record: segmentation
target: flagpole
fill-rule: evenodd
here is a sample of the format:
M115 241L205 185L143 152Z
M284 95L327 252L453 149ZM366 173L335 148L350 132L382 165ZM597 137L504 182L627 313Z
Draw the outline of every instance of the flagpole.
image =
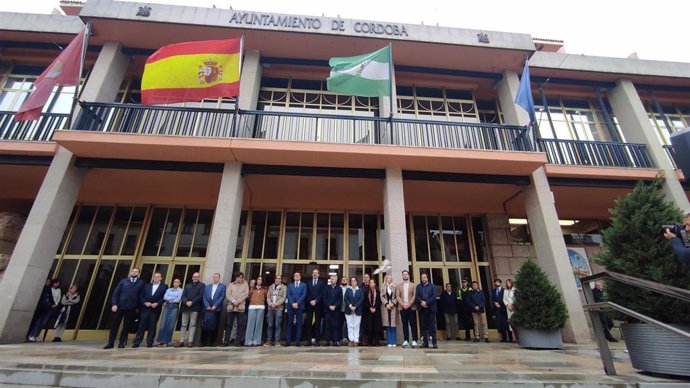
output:
M391 145L393 140L393 111L398 107L394 104L393 91L393 76L394 72L392 50L392 43L389 42L389 96L390 108L389 117L390 135L390 139Z
M245 36L243 33L240 40L239 61L239 74L238 72L240 85L238 88L238 92L236 98L235 108L232 119L231 130L231 137L235 137L237 131L236 129L237 119L240 112L239 107L240 96L241 86L241 81L242 77L241 76L243 64L244 52L244 44Z
M81 82L87 52L92 25L92 21L88 21L85 27L84 38L82 50L82 54L80 64L78 75L78 79L75 85L75 89L72 103L66 126L67 129L71 129L72 120L78 101Z

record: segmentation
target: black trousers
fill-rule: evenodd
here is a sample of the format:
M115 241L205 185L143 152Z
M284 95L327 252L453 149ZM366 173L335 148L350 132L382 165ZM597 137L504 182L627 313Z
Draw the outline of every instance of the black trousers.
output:
M417 322L416 311L411 309L401 309L400 311L402 327L404 338L405 341L409 341L409 332L410 326L412 333L412 340L417 342L418 338Z
M305 328L305 334L307 339L315 338L318 342L321 336L321 325L323 318L322 303L317 303L314 307L307 303L306 313Z
M244 345L245 339L247 319L247 315L244 311L240 312L234 311L236 312L228 312L226 315L226 323L224 339L224 345L229 343L232 330L235 319L237 319L237 330L236 335L235 344L240 345Z
M214 312L208 311L201 313L203 318L201 322L201 336L200 338L201 346L216 346L219 333L219 328L223 328L220 323L221 311L212 311Z
M338 342L342 339L342 328L341 317L342 313L338 307L333 311L327 309L325 316L325 325L327 329L327 335L325 336L327 341Z
M428 344L429 338L431 336L431 342L435 345L437 344L436 331L435 313L429 308L420 308L420 320L421 326L422 340L423 344Z
M138 329L136 335L134 342L134 345L138 345L142 342L144 335L145 330L147 333L146 341L147 345L152 345L156 334L156 328L161 312L161 308L155 308L155 309L144 307L141 311Z
M117 336L118 329L122 322L122 328L120 333L119 342L120 345L126 345L129 329L133 323L136 317L136 309L118 309L115 313L114 320L110 330L108 344L113 345Z

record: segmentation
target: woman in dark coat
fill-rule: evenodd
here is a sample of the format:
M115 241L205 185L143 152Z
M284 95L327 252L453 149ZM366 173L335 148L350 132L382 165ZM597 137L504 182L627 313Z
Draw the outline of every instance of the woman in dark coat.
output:
M368 346L378 346L380 340L382 328L381 303L381 297L375 280L371 279L369 283L369 287L365 295L364 302L364 324L365 336L369 338Z

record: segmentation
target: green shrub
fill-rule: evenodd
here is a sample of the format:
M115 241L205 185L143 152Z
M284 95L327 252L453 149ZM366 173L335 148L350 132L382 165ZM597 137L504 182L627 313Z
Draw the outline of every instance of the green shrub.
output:
M661 225L680 222L682 215L681 210L671 203L665 200L662 190L663 178L658 178L651 182L639 182L631 192L615 201L615 206L611 211L611 226L601 232L606 250L594 256L594 261L605 266L607 270L686 289L690 283L690 267L678 261L670 244L663 236ZM606 293L609 300L666 323L687 323L690 319L690 304L635 287L612 281L606 281Z
M535 261L530 259L521 266L515 278L515 293L513 321L516 326L536 330L548 330L559 329L563 327L568 318L567 310L560 294L548 277Z

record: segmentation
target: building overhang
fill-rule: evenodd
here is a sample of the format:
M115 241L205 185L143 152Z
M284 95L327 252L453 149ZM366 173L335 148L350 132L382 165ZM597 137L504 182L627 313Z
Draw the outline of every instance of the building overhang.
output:
M534 152L516 152L407 147L383 145L346 144L281 141L258 139L233 139L201 138L74 131L57 131L54 137L55 142L71 151L78 157L91 158L220 163L234 161L256 165L270 165L375 169L384 169L388 167L400 168L404 170L455 173L488 174L525 176L546 163L546 154Z
M394 63L403 65L448 68L451 63L462 63L464 69L502 73L507 70L519 71L524 63L524 58L535 50L534 42L529 34L514 33L407 24L403 23L347 19L337 17L293 15L223 9L103 0L88 0L79 14L84 22L92 20L94 33L92 44L101 45L108 41L118 41L125 47L153 51L164 45L186 41L206 40L245 36L245 50L259 50L265 56L285 58L326 59L331 57L356 55L376 50L392 42Z

